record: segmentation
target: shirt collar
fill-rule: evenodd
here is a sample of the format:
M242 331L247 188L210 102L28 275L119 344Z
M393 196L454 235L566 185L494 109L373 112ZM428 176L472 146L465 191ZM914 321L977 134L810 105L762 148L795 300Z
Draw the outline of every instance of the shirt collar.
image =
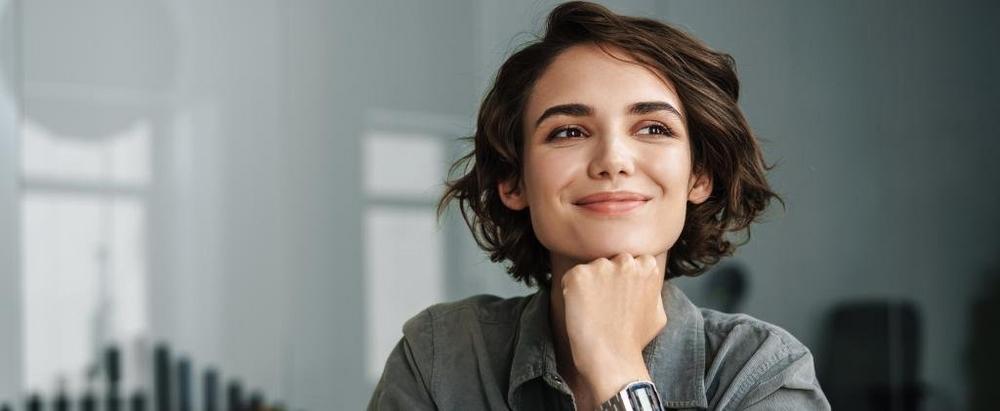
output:
M664 406L708 408L704 385L705 357L704 320L698 308L670 281L666 281L661 291L661 296L668 318L667 326L643 349L644 360L658 390ZM549 317L550 291L546 286L540 286L537 292L531 296L522 313L519 323L509 381L508 402L514 405L514 394L522 384L547 373L557 374L556 360Z

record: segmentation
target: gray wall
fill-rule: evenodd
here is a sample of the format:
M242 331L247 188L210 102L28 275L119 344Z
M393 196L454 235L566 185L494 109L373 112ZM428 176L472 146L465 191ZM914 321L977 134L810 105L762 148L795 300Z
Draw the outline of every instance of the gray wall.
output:
M13 0L0 0L0 329L5 337L0 338L0 398L13 398L17 393L21 378L21 309L19 255L19 215L17 197L18 183L17 170L18 130L20 107L19 91L16 82L3 80L19 77L17 50L18 29L16 16L18 3Z
M923 316L923 375L940 410L965 408L965 356L970 305L989 270L999 264L1000 194L1000 144L995 113L1000 92L997 40L1000 13L994 2L898 2L876 1L817 2L761 1L690 2L680 1L659 3L659 16L682 25L714 47L730 52L736 59L743 85L741 101L752 126L765 141L767 159L779 163L770 180L789 205L784 213L779 208L753 230L753 240L736 255L750 270L751 290L745 311L787 328L817 352L817 361L824 364L821 322L834 303L871 298L914 301ZM684 284L696 296L704 282L695 279Z

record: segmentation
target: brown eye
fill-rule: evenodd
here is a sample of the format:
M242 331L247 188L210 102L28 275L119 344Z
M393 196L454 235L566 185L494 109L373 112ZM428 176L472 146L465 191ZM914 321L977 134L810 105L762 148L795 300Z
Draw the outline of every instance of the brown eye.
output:
M641 134L645 134L664 135L669 136L673 135L673 131L668 127L664 125L658 124L652 124L647 126L640 129L640 131L645 130L650 130L646 133L639 133Z
M585 136L582 130L576 127L565 127L556 130L551 134L549 135L548 140L567 138L577 138Z

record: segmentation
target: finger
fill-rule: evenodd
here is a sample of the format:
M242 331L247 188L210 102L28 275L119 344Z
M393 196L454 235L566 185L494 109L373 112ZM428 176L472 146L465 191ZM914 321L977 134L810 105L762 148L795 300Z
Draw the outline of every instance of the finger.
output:
M611 261L613 262L618 266L624 266L631 262L634 262L634 258L630 255L626 253L619 253L612 257Z
M602 257L602 258L597 259L588 264L590 269L588 270L593 277L599 277L612 274L616 271L617 264L611 260Z

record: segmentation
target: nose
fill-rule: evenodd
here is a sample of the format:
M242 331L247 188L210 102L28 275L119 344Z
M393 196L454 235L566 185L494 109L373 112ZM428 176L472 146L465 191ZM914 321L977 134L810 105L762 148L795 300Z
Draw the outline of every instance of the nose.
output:
M592 160L588 168L588 173L592 179L609 179L613 180L634 174L634 157L625 139L616 135L608 135L596 138L598 143L594 150Z

